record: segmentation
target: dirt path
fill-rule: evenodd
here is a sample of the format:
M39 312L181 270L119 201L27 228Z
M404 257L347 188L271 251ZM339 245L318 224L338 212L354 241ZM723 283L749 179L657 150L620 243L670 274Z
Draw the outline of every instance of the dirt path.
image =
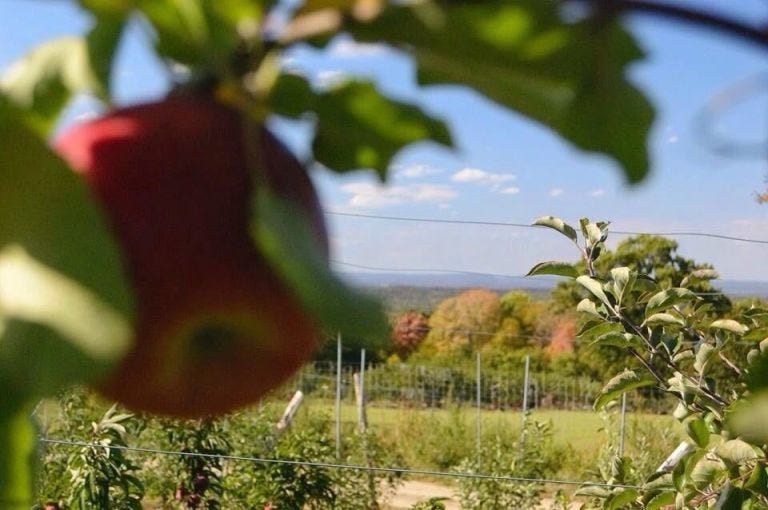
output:
M454 496L454 491L451 487L431 482L411 480L406 480L398 489L397 494L387 502L387 507L392 510L397 510L408 509L418 502L426 500L435 497L443 497L448 499L443 501L447 510L459 510L458 500Z
M399 487L395 496L388 500L384 508L391 510L403 510L408 509L418 502L427 500L434 497L442 497L447 499L442 501L445 506L446 510L460 510L459 504L452 487L433 482L412 480L406 480ZM544 499L541 506L537 508L541 510L549 508L553 504L551 500ZM577 510L581 507L581 503L571 503L571 509Z

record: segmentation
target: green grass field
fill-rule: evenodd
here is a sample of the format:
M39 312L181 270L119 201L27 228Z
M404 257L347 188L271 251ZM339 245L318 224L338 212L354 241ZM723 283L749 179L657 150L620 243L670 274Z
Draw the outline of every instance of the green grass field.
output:
M412 468L444 470L448 468L453 460L472 454L477 445L477 410L469 407L439 409L368 407L367 411L368 425L402 452L405 464ZM565 477L581 477L595 466L606 448L618 446L620 425L618 412L603 414L592 411L552 410L532 410L528 419L551 423L551 447L560 449L564 455L559 475ZM681 427L672 416L628 413L626 417L624 445L626 455L642 457L647 466L660 464L685 435ZM510 447L517 447L523 417L520 411L480 410L481 445L494 436L502 436ZM333 402L315 401L308 399L297 414L295 426L300 428L303 421L320 417L335 423L335 410ZM357 423L357 410L354 405L344 403L341 409L342 434L351 434ZM282 403L267 404L271 413L280 414Z

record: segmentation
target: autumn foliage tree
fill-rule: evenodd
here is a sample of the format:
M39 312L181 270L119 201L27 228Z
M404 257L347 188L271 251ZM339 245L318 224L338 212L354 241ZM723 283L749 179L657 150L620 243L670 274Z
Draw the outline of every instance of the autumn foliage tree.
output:
M488 289L478 289L466 290L441 302L430 316L429 323L430 330L419 351L425 354L433 354L443 356L460 356L469 354L474 349L488 342L492 337L498 326L501 314L501 302L497 293Z
M429 331L429 323L426 315L417 311L411 310L402 314L396 318L392 326L391 337L395 353L402 359L407 358L419 345L425 338Z

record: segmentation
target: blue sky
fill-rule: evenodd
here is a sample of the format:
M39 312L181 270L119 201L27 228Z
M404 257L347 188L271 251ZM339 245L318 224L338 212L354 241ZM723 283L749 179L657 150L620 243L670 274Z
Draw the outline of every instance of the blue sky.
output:
M628 187L613 163L605 157L579 152L545 129L462 88L445 86L420 89L415 84L413 64L407 57L379 46L361 46L341 38L325 52L301 48L286 56L285 65L297 68L323 83L349 73L371 77L388 94L418 104L447 121L459 148L455 153L431 144L418 144L398 154L388 186L380 186L371 172L362 171L338 176L320 168L312 171L326 210L371 215L498 222L529 223L540 215L555 214L575 223L582 216L610 221L616 230L660 232L699 231L768 240L768 205L757 205L752 194L762 189L768 168L765 158L723 157L704 145L694 126L697 116L714 95L744 80L765 75L766 50L715 33L638 15L628 19L649 57L631 70L631 79L646 91L658 109L651 142L653 169L651 177L637 187ZM540 260L575 258L573 247L553 233L542 229L390 221L329 215L335 260L376 268L439 269L518 275ZM72 2L54 1L0 0L0 71L36 44L59 35L82 33L89 23ZM161 97L167 86L165 71L147 50L147 36L134 26L122 46L115 75L119 101L129 103ZM680 237L681 254L714 264L724 278L768 280L768 245L698 238ZM768 90L768 85L718 117L717 129L729 138L756 143L768 139ZM768 19L768 3L763 0L699 0L686 2L701 8L719 8L748 20ZM297 152L306 153L308 124L283 122L274 125ZM82 99L70 109L69 119L91 112L92 105Z

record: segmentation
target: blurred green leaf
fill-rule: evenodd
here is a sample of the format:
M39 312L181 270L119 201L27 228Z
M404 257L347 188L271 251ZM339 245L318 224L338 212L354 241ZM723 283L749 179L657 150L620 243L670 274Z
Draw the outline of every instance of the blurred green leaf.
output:
M548 126L582 149L603 152L621 163L628 181L637 183L647 173L649 164L646 140L654 115L652 107L646 98L624 78L626 68L644 55L632 37L613 21L602 24L587 20L575 23L567 22L560 18L559 3L551 0L494 1L466 2L395 4L370 23L353 24L348 28L359 41L385 41L414 55L417 62L420 82L424 84L458 83L471 87L495 101Z
M27 510L33 505L35 474L38 456L36 437L36 431L30 418L31 406L27 405L14 405L9 407L6 393L4 405L0 406L0 508L7 510Z
M133 310L132 294L124 276L119 251L98 208L84 184L46 145L28 126L22 113L0 97L0 198L0 268L3 284L0 288L0 335L0 379L29 395L49 394L72 382L91 380L104 372L125 351L130 334L127 325Z
M451 136L443 123L429 116L417 107L391 100L379 94L373 84L365 82L350 82L323 93L314 108L318 121L312 149L317 161L330 168L338 171L368 168L375 169L384 181L390 161L397 152L410 143L425 140L430 140L452 147Z
M534 266L525 276L546 275L550 275L563 276L571 278L576 278L580 274L572 264L561 262L552 261L548 262L542 262Z
M75 36L52 39L38 46L12 65L0 80L0 92L4 93L16 106L26 111L27 122L42 135L48 135L60 112L74 93L98 92L99 86L89 63L88 50L85 39Z
M320 249L314 243L309 227L297 213L291 203L276 197L262 188L255 200L253 235L257 243L270 262L294 291L305 307L329 333L339 332L347 335L370 339L379 344L387 339L388 325L382 309L377 301L346 286L329 269Z
M698 460L690 471L690 479L696 489L702 490L714 483L720 478L726 474L726 467L722 461L702 458Z
M726 416L726 428L735 435L740 437L746 441L756 444L768 444L768 427L765 426L768 421L768 391L764 390L741 400L732 406L732 408Z
M215 71L223 75L233 63L231 59L242 42L241 32L253 38L258 35L265 6L269 0L135 0L136 7L147 19L155 32L156 39L155 43L158 54L191 68L196 72Z
M741 464L746 461L756 459L760 457L756 447L740 439L733 439L723 443L716 448L715 453L725 462L730 466L736 466Z
M112 64L124 30L129 12L125 5L107 5L109 6L93 7L92 12L96 21L86 37L86 43L87 53L91 69L96 82L96 90L92 91L96 93L108 102L110 98ZM106 2L112 4L126 4L126 2ZM91 0L91 3L101 3Z
M705 448L709 445L710 433L705 421L701 418L697 418L686 422L686 430L689 435L700 448Z
M641 387L650 386L656 384L653 380L644 376L640 376L632 370L626 370L614 377L604 386L594 404L594 409L599 410L606 406L610 401L614 400L627 391Z
M713 345L702 343L698 348L693 366L694 370L700 375L702 375L706 372L707 366L713 355L717 354L717 350Z
M295 118L309 111L314 112L317 122L313 148L315 160L335 171L344 171L369 168L377 171L381 179L385 180L390 160L405 146L418 141L432 141L451 147L452 143L451 136L443 122L431 117L416 106L391 100L381 95L371 82L351 81L343 83L324 91L314 91L303 77L284 73L278 80L271 94L270 105L275 113Z
M577 242L577 234L575 229L561 219L557 217L549 215L550 216L543 216L536 219L533 223L533 225L547 227L556 230L574 242Z

